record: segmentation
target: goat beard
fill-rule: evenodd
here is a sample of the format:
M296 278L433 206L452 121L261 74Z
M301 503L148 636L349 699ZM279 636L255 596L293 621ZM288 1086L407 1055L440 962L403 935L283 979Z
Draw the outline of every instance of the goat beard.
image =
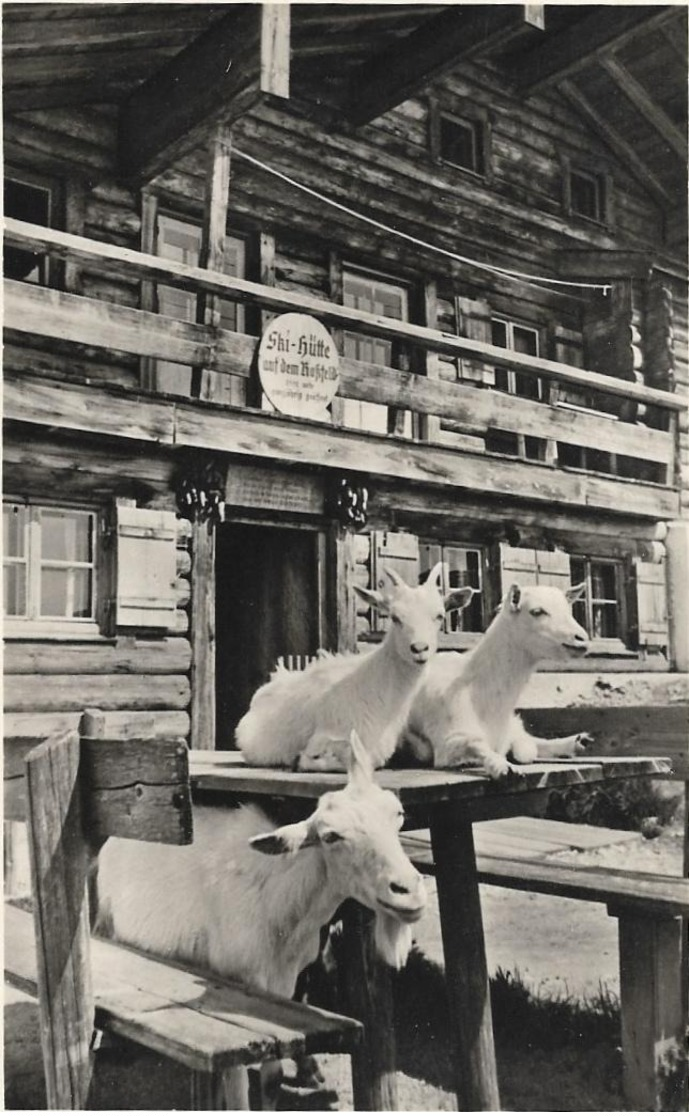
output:
M406 963L412 944L412 931L410 926L402 923L393 916L379 910L376 914L374 933L375 946L380 957L389 965L398 970L402 969Z

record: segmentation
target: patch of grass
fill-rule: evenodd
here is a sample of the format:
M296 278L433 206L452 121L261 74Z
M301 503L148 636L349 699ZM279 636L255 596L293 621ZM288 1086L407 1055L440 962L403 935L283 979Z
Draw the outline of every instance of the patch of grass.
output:
M628 779L606 784L576 785L553 791L549 797L545 817L555 820L640 832L651 818L659 830L671 823L678 811L682 798L682 793L666 782L657 780Z
M516 969L514 973L498 969L491 983L491 999L496 1040L508 1042L513 1046L527 1049L553 1050L571 1044L581 1047L590 1047L602 1042L616 1046L621 1041L619 999L602 985L595 996L581 1000L559 993L536 993L527 986Z

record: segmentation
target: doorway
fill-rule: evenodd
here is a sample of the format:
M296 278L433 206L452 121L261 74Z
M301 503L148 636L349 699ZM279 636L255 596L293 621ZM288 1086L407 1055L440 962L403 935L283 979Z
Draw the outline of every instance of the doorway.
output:
M257 688L268 679L279 658L290 655L311 656L324 644L323 620L324 580L324 539L322 533L311 529L288 528L249 524L223 524L217 528L216 545L216 702L217 722L216 745L218 749L234 748L235 725L246 711Z

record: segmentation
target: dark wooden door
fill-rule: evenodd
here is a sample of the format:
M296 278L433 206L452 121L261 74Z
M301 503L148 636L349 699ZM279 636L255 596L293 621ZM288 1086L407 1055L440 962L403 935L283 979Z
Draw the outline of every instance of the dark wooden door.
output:
M217 748L234 748L234 727L247 708L255 691L269 676L280 655L312 656L321 644L322 589L319 550L322 544L317 531L250 525L225 524L217 529L216 552L216 641Z

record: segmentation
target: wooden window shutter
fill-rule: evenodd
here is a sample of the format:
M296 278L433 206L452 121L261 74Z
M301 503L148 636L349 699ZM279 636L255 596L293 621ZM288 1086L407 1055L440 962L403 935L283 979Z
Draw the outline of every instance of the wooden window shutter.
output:
M176 615L176 597L175 593L177 520L176 513L117 504L115 514L116 550L116 570L115 627L127 627L168 629L174 626Z
M536 551L537 577L537 584L559 587L565 593L571 586L570 558L568 553L560 550L553 551Z
M668 618L665 562L651 563L635 559L634 564L638 626L638 643L640 647L667 647L669 642Z
M499 563L501 579L501 593L504 594L512 583L516 582L522 585L538 585L537 553L535 549L514 547L502 542L499 545Z
M417 536L406 532L396 532L374 531L371 535L371 588L379 589L389 583L383 571L384 566L397 572L409 586L416 586L419 580L420 562L419 542ZM375 612L372 626L374 631L385 631L389 625L389 618L381 617Z
M491 325L491 311L487 300L456 297L457 331L459 335L488 344L492 341ZM463 358L459 360L458 379L491 386L495 385L495 372L494 367L477 360Z
M546 585L555 586L565 591L571 587L570 562L569 555L562 550L544 551L527 548L512 547L505 543L500 543L500 564L503 594L512 582L516 582L522 585Z

